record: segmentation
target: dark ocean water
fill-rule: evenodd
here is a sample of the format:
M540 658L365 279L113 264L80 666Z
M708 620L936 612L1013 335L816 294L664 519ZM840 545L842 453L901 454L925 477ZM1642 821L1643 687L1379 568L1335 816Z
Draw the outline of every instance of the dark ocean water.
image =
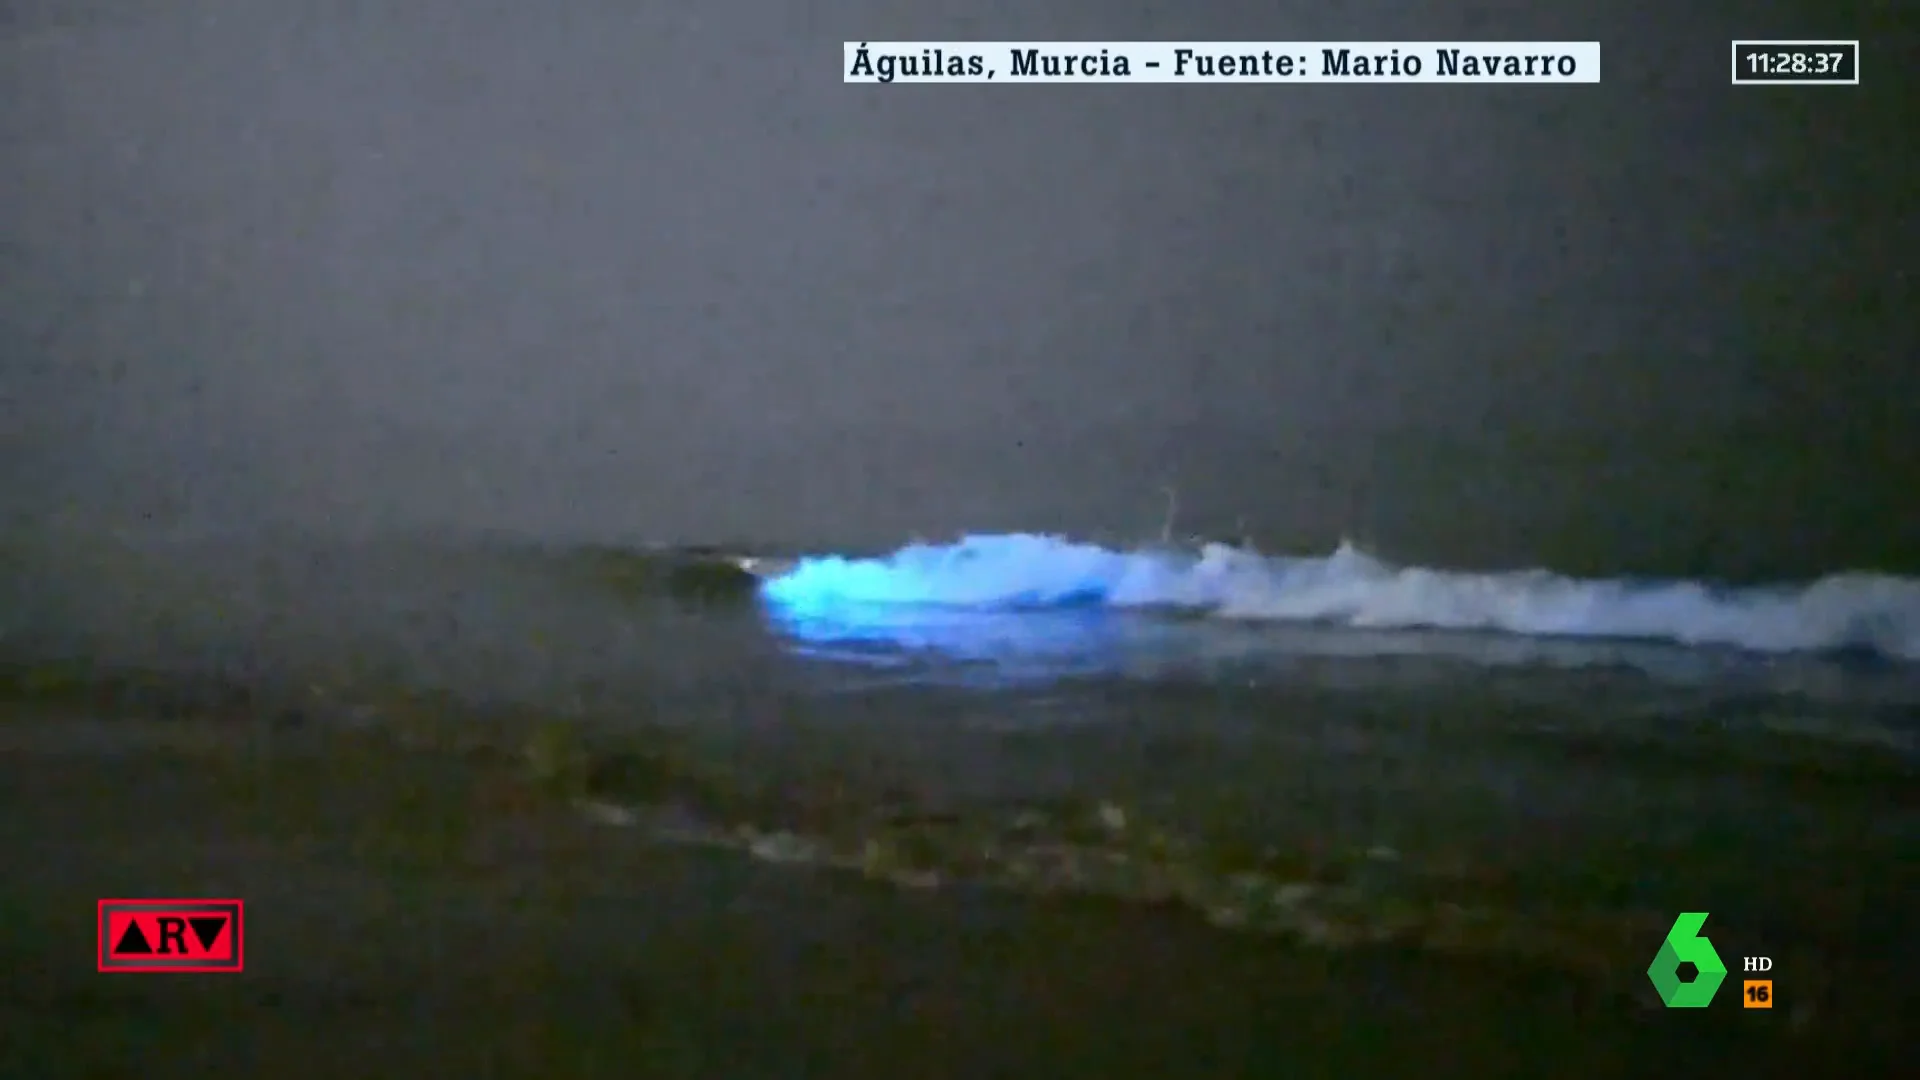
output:
M1844 640L1835 648L1741 648L1725 643L1755 633L1723 606L1705 645L1651 638L1354 625L1367 620L1222 618L1202 604L1116 604L1113 579L1050 592L1023 578L1020 603L875 603L872 595L833 610L739 570L730 552L544 548L509 544L89 539L16 543L8 563L4 657L14 665L66 661L291 693L323 683L337 700L375 699L400 687L479 709L503 704L565 714L598 726L665 725L697 733L714 754L744 763L810 755L850 762L962 809L1099 799L1221 845L1348 860L1382 900L1482 910L1529 925L1601 922L1618 986L1645 990L1642 972L1674 915L1702 910L1724 957L1771 956L1780 993L1799 995L1780 1021L1885 998L1846 989L1920 960L1920 666ZM1882 602L1876 640L1897 640L1903 609ZM1619 960L1642 935L1645 958Z

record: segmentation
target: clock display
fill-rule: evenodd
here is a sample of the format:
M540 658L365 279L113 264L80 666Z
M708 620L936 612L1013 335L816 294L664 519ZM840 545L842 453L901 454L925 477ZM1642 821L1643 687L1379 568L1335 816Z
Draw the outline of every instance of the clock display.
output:
M1857 84L1859 80L1859 46L1857 41L1822 41L1766 42L1734 41L1733 46L1733 83L1738 84L1770 83Z

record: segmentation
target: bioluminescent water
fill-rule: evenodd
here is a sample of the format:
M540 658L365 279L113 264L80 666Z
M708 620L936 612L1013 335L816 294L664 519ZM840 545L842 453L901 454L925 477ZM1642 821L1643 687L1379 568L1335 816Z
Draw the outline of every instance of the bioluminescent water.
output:
M1269 555L1215 543L1190 549L1113 550L1054 536L1000 534L961 538L950 544L916 544L882 557L807 557L759 587L773 621L803 650L842 658L929 655L1014 666L1051 662L1058 672L1105 663L1108 670L1203 653L1218 661L1274 649L1373 655L1449 653L1490 661L1704 665L1763 665L1808 657L1850 657L1894 665L1920 660L1920 579L1850 573L1768 588L1728 588L1687 580L1584 580L1542 571L1475 573L1395 565L1348 545L1319 558Z

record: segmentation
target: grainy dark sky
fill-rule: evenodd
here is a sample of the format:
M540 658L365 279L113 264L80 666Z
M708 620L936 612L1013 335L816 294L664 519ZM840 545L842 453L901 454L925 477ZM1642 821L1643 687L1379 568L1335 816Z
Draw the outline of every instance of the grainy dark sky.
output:
M1253 527L1270 546L1320 547L1351 531L1402 557L1458 563L1550 562L1573 570L1767 573L1872 564L1920 566L1920 361L1914 276L1920 243L1912 19L1895 3L1392 3L972 4L959 16L909 4L235 0L65 3L0 3L0 499L15 519L234 527L270 522L328 529L495 528L550 537L872 543L966 528L1151 532L1165 482L1181 485L1192 528ZM842 86L840 42L856 39L1600 39L1606 68L1599 87ZM1728 87L1730 37L1863 38L1863 86L1766 90Z

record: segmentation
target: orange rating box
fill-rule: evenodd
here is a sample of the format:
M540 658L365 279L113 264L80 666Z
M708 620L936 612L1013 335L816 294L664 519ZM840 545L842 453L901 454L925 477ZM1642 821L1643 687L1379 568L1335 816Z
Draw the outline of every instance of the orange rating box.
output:
M1750 1009L1771 1009L1773 1004L1772 982L1768 980L1748 980L1743 983L1743 1007Z

